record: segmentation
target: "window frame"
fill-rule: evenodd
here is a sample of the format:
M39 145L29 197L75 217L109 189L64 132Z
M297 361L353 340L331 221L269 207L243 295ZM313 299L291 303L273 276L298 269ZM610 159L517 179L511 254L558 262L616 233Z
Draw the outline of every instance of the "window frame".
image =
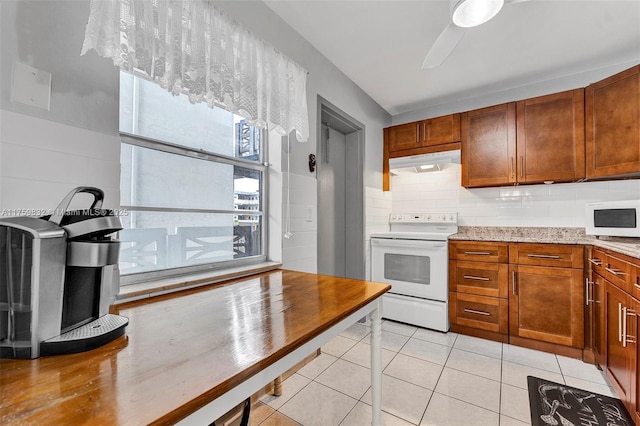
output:
M237 158L215 153L207 150L182 145L120 131L120 143L159 151L171 154L184 156L196 159L231 165L259 171L263 174L260 185L260 210L226 210L204 209L168 208L141 206L120 205L121 210L136 211L224 214L236 215L246 212L246 214L261 217L261 254L229 260L150 271L124 274L120 270L120 285L125 286L162 279L174 278L217 272L232 268L240 268L266 262L268 257L268 183L268 153L266 149L268 134L268 129L260 129L260 161L254 161Z

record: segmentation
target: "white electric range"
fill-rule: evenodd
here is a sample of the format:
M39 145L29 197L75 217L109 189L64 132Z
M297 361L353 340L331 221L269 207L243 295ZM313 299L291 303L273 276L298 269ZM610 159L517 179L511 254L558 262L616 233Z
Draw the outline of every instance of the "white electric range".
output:
M383 298L383 317L393 320L445 332L449 330L448 311L448 236L457 233L457 213L391 213L390 218L390 232L371 234L371 280L391 284L392 288Z

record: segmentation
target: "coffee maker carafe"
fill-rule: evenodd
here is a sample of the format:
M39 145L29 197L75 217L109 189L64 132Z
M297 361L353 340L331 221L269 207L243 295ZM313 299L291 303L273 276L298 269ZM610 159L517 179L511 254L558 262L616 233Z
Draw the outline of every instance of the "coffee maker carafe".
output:
M42 356L86 351L100 346L124 334L127 318L107 313L119 289L119 272L118 268L119 242L109 235L122 229L121 221L112 211L102 209L104 191L91 187L78 187L69 193L51 215L40 217L17 217L0 219L0 358L35 358ZM68 207L77 193L89 193L95 198L89 209L69 211Z

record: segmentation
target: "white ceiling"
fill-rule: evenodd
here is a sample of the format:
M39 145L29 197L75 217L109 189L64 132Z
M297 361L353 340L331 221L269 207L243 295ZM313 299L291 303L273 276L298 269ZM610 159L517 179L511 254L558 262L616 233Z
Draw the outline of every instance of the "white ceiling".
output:
M575 0L534 0L506 5L496 17L481 26L468 29L459 44L439 68L422 71L421 65L428 50L449 22L449 0L265 0L266 4L288 23L386 110L394 115L501 89L517 87L629 61L640 62L640 0L579 1Z

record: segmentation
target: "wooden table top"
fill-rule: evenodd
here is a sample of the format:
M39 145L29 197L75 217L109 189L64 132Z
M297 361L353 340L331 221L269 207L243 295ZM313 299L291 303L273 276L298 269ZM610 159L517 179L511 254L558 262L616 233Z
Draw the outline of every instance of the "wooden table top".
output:
M0 424L169 424L182 419L313 338L388 291L389 285L283 270L278 270L232 281L223 285L213 285L112 307L112 312L130 318L125 335L98 349L76 354L42 357L35 360L0 359Z

